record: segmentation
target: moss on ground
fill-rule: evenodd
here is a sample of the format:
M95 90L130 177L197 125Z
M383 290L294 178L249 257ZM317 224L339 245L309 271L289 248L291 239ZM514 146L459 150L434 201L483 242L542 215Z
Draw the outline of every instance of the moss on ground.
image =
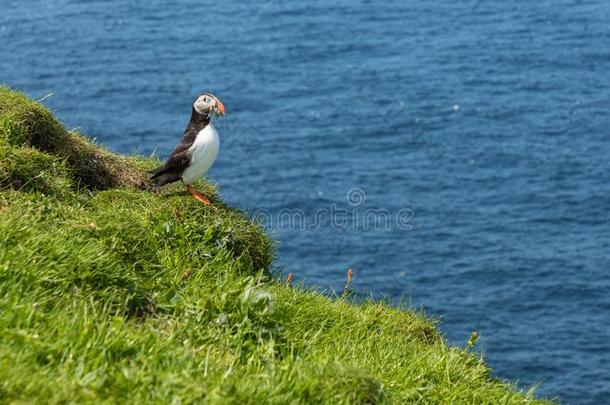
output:
M369 403L540 403L511 384L492 378L482 358L460 348L447 346L432 321L419 312L370 301L355 304L343 298L332 299L309 289L288 287L269 275L274 253L272 240L242 212L222 204L213 186L202 180L196 187L213 196L214 206L205 207L179 189L167 189L157 196L146 191L147 171L157 161L113 154L76 133L67 131L44 107L20 93L0 87L0 402L99 402L162 403L179 402L236 403Z

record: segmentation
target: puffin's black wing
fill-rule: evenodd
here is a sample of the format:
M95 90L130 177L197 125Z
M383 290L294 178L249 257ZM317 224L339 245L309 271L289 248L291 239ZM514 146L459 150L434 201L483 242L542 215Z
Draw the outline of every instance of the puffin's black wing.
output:
M191 159L191 154L189 149L193 144L198 134L209 122L209 118L199 114L193 109L192 115L188 125L179 143L174 150L167 161L162 165L151 171L154 188L180 180L183 172L189 166Z
M170 156L167 161L155 169L151 171L154 187L158 187L180 180L183 172L188 166L190 164L191 156L189 149L194 142L198 132L188 127L180 142Z
M189 151L186 150L179 153L172 154L168 160L162 165L151 171L153 183L153 187L159 187L180 180L183 172L189 165L191 156Z
M165 173L171 172L175 172L181 174L188 166L190 162L190 154L188 150L177 153L173 153L166 162L161 165L150 172L153 179Z

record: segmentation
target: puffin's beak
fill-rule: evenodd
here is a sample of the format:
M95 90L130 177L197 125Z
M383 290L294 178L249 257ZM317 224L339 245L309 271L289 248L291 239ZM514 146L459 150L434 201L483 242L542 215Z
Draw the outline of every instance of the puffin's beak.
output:
M220 100L216 99L214 100L216 101L215 105L217 112L220 115L225 115L225 107L223 103Z

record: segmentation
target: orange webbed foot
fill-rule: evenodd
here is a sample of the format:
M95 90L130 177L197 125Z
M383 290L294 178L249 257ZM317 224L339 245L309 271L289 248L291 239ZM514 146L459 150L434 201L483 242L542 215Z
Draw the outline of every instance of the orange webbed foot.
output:
M208 198L204 195L193 190L191 186L187 184L187 191L196 199L205 205L210 205L211 203Z

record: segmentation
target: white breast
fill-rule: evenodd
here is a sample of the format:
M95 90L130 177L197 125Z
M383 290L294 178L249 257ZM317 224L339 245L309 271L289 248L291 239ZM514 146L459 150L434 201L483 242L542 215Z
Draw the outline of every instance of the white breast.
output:
M191 161L189 167L182 173L182 179L185 184L190 184L195 180L205 174L215 161L219 150L219 138L217 133L210 122L205 128L198 133L194 142L189 149L191 156Z

